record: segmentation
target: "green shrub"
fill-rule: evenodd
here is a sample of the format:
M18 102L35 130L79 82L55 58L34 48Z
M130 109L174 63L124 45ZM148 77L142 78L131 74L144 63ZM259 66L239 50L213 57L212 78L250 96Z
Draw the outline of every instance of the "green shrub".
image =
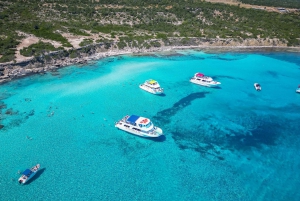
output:
M157 36L158 39L163 39L167 40L167 38L168 38L166 34L158 33Z
M75 28L70 28L68 29L69 31L70 32L76 35L86 36L90 36L91 35L85 32L80 30L81 29Z
M120 43L119 41L117 45L119 49L123 49L128 45L123 41L120 41Z
M79 46L83 47L81 46L86 46L92 44L93 42L93 40L91 39L84 39L79 45Z
M157 41L152 41L150 42L151 46L156 47L161 47L161 44Z
M0 63L9 62L14 60L15 59L15 55L13 54L7 54L3 55L0 59Z
M46 43L39 41L38 43L30 45L29 47L26 47L20 50L20 54L24 56L30 57L31 56L37 56L41 54L45 54L50 52L53 51L63 50L63 48L62 47L56 48L51 44L50 43Z

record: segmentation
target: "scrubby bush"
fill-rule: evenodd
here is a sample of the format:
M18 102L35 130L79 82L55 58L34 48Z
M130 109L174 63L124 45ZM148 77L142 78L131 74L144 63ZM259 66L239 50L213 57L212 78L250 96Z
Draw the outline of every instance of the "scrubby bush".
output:
M82 47L85 46L89 45L93 43L93 40L91 39L85 39L78 45Z
M46 43L39 41L38 43L30 45L29 47L26 47L20 50L20 54L27 57L34 56L35 56L48 53L52 51L56 51L64 49L62 47L56 48L51 44L50 43Z

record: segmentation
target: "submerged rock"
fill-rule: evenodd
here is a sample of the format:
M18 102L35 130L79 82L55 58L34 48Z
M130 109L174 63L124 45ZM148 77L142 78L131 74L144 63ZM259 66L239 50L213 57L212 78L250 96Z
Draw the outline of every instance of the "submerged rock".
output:
M19 112L14 112L12 108L8 109L7 109L5 113L5 114L9 115L13 115L18 113Z
M0 109L5 109L7 107L6 104L5 104L2 102L0 102Z

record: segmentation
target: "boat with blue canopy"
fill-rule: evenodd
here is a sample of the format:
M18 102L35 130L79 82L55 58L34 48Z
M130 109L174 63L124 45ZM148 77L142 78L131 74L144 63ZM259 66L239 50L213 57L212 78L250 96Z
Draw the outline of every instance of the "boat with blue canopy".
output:
M117 122L115 123L115 127L130 133L133 134L144 137L158 137L162 135L163 135L163 130L158 127L154 126L150 119L143 117L135 115L126 115L126 116Z
M18 180L18 181L20 184L24 184L32 178L36 173L39 169L40 168L40 164L37 164L37 165L31 168L32 169L27 169L23 172L21 177Z

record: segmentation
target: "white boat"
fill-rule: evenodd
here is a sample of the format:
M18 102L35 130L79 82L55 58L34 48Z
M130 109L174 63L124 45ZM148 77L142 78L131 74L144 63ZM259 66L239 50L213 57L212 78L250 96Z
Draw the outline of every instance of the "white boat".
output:
M142 84L139 85L140 88L144 90L153 94L162 94L164 92L163 89L164 88L161 88L158 82L152 79L148 79L150 80L147 80Z
M261 91L261 87L260 84L256 83L254 83L254 86L257 91Z
M115 123L115 127L130 133L133 134L144 137L158 137L162 135L163 135L163 130L158 127L154 126L152 122L148 118L142 117L136 115L132 115L130 116L128 115L119 121Z
M24 184L34 176L39 169L40 168L40 164L37 164L37 165L31 168L32 169L27 169L23 172L21 177L18 180L18 181L20 184Z
M300 93L300 84L296 90L296 93Z
M215 81L210 77L203 75L205 74L200 73L197 73L190 79L190 83L191 81L192 83L208 87L212 87L222 84L219 82Z

